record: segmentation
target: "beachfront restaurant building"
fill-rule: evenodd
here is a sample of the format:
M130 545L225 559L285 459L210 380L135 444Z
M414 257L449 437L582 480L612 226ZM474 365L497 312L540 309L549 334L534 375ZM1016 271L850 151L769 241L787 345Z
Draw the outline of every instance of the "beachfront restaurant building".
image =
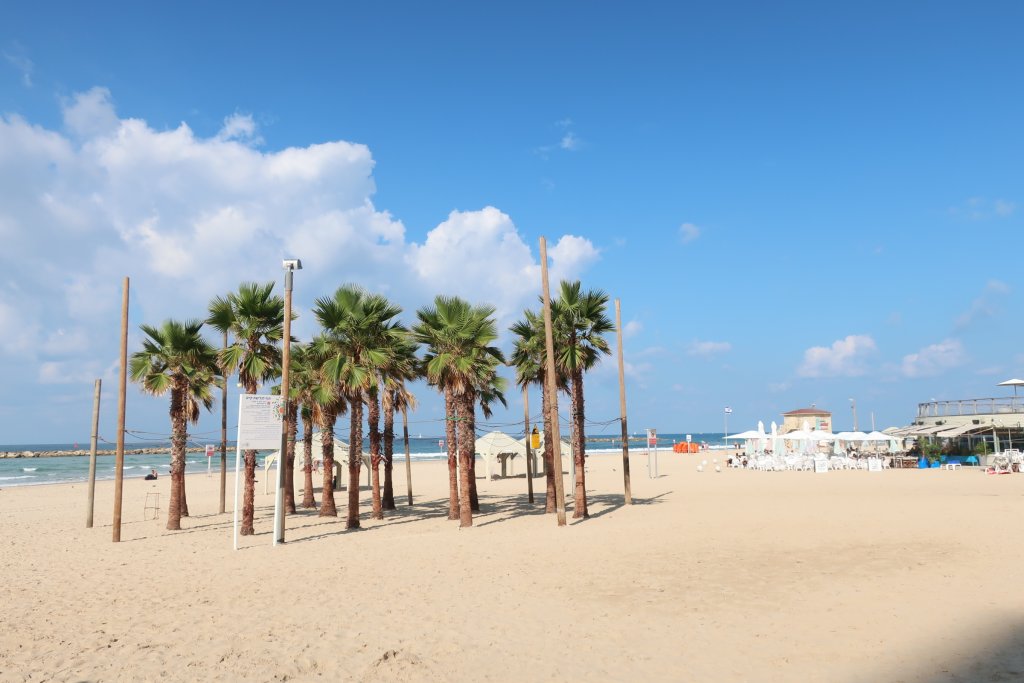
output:
M911 425L885 431L897 437L912 437L916 439L942 440L950 452L973 453L985 442L989 454L1010 449L1024 449L1024 397L1012 396L1010 397L949 400L935 400L918 404L916 416Z
M803 429L805 421L811 429L828 432L832 429L832 416L831 412L817 408L813 405L808 408L802 408L783 413L783 422L781 430L783 434Z

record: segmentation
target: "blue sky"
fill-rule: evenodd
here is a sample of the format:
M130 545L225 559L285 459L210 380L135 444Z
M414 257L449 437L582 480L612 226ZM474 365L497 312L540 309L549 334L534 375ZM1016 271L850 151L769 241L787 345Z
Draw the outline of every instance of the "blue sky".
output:
M387 292L410 312L439 292L495 303L505 324L536 299L537 237L546 235L554 247L553 274L574 277L623 299L631 427L675 431L719 431L725 405L737 430L811 403L835 411L837 428L850 427L849 397L856 397L861 426L907 424L920 400L1004 395L995 382L1024 373L1018 310L1024 204L1020 27L1024 12L1018 3L715 4L519 3L506 9L468 3L296 7L186 3L153 9L134 3L38 3L0 10L0 219L5 277L0 280L0 370L11 382L0 403L0 443L84 441L88 438L92 377L107 382L101 432L114 435L119 278L133 278L132 324L203 314L206 300L246 279L280 278L280 257L298 255L308 267L295 279L298 312L346 281ZM588 378L588 416L597 422L617 416L616 372L611 359ZM166 404L130 389L128 424L139 431L167 431ZM434 432L440 404L421 387L423 433ZM508 413L494 422L519 420L522 402L513 392ZM315 328L306 314L296 329L307 338ZM220 420L211 415L197 429L216 429Z

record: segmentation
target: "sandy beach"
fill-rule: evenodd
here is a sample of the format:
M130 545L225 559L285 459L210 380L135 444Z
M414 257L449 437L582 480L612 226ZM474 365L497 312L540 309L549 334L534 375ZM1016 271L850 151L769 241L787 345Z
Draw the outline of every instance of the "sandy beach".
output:
M445 520L446 474L443 462L414 462L415 505L405 505L403 468L396 467L397 513L347 533L341 519L321 519L306 510L288 519L288 544L271 548L272 495L263 495L262 472L258 475L256 536L244 538L239 552L231 549L230 483L228 514L216 515L218 478L196 473L188 478L190 517L179 533L162 530L166 520L143 520L145 493L159 492L165 509L170 480L125 480L122 543L111 544L112 481L97 484L96 528L85 529L85 484L0 489L3 538L0 626L0 681L218 680L463 681L1003 681L1024 679L1024 533L1019 522L1024 476L987 476L977 471L793 472L696 472L695 463L721 454L683 455L661 452L659 479L649 479L643 455L632 457L634 506L622 506L620 457L602 454L589 458L588 477L592 518L559 529L542 504L528 505L524 477L479 482L482 509L471 530Z

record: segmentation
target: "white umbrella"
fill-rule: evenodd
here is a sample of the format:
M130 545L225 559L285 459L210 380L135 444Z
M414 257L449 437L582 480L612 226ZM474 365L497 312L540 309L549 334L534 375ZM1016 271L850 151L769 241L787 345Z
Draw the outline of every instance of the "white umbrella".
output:
M878 431L874 431L869 433L864 436L863 441L888 441L893 440L891 436Z
M783 439L779 438L777 431L777 424L773 420L771 424L772 444L773 452L776 456L785 455L785 444Z
M853 432L842 432L835 434L835 439L848 442L861 442L866 440L867 434L859 431Z
M894 453L899 449L899 445L894 437L882 432L874 431L866 435L867 437L864 441L881 442L885 442L889 452Z
M997 386L1012 386L1014 389L1014 395L1017 396L1017 387L1024 386L1024 380L1014 378L998 383Z
M763 421L758 420L758 452L762 452L765 450L766 444L764 424Z
M726 438L730 440L733 439L746 440L758 438L761 436L760 433L755 430L749 430L736 434L730 435Z

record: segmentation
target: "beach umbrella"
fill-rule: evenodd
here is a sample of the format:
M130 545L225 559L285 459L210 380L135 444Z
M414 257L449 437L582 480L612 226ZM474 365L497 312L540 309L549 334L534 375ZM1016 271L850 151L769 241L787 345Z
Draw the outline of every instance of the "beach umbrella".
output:
M748 440L757 438L761 435L755 430L749 430L737 434L729 435L726 439Z
M766 436L763 421L759 420L757 429L758 433L758 452L764 452L766 445Z
M1018 395L1017 394L1017 388L1020 386L1024 386L1024 380L1014 378L998 383L997 386L1012 386L1014 389L1014 396Z
M866 440L867 434L859 431L855 431L853 432L841 432L834 435L836 439L847 442L862 442Z
M895 438L891 435L876 431L874 431L866 435L867 437L864 441L881 442L886 443L889 452L895 452L899 450L899 446Z
M773 451L775 455L781 455L785 454L785 444L783 439L779 438L777 429L777 425L775 421L772 421L771 425L772 443Z

